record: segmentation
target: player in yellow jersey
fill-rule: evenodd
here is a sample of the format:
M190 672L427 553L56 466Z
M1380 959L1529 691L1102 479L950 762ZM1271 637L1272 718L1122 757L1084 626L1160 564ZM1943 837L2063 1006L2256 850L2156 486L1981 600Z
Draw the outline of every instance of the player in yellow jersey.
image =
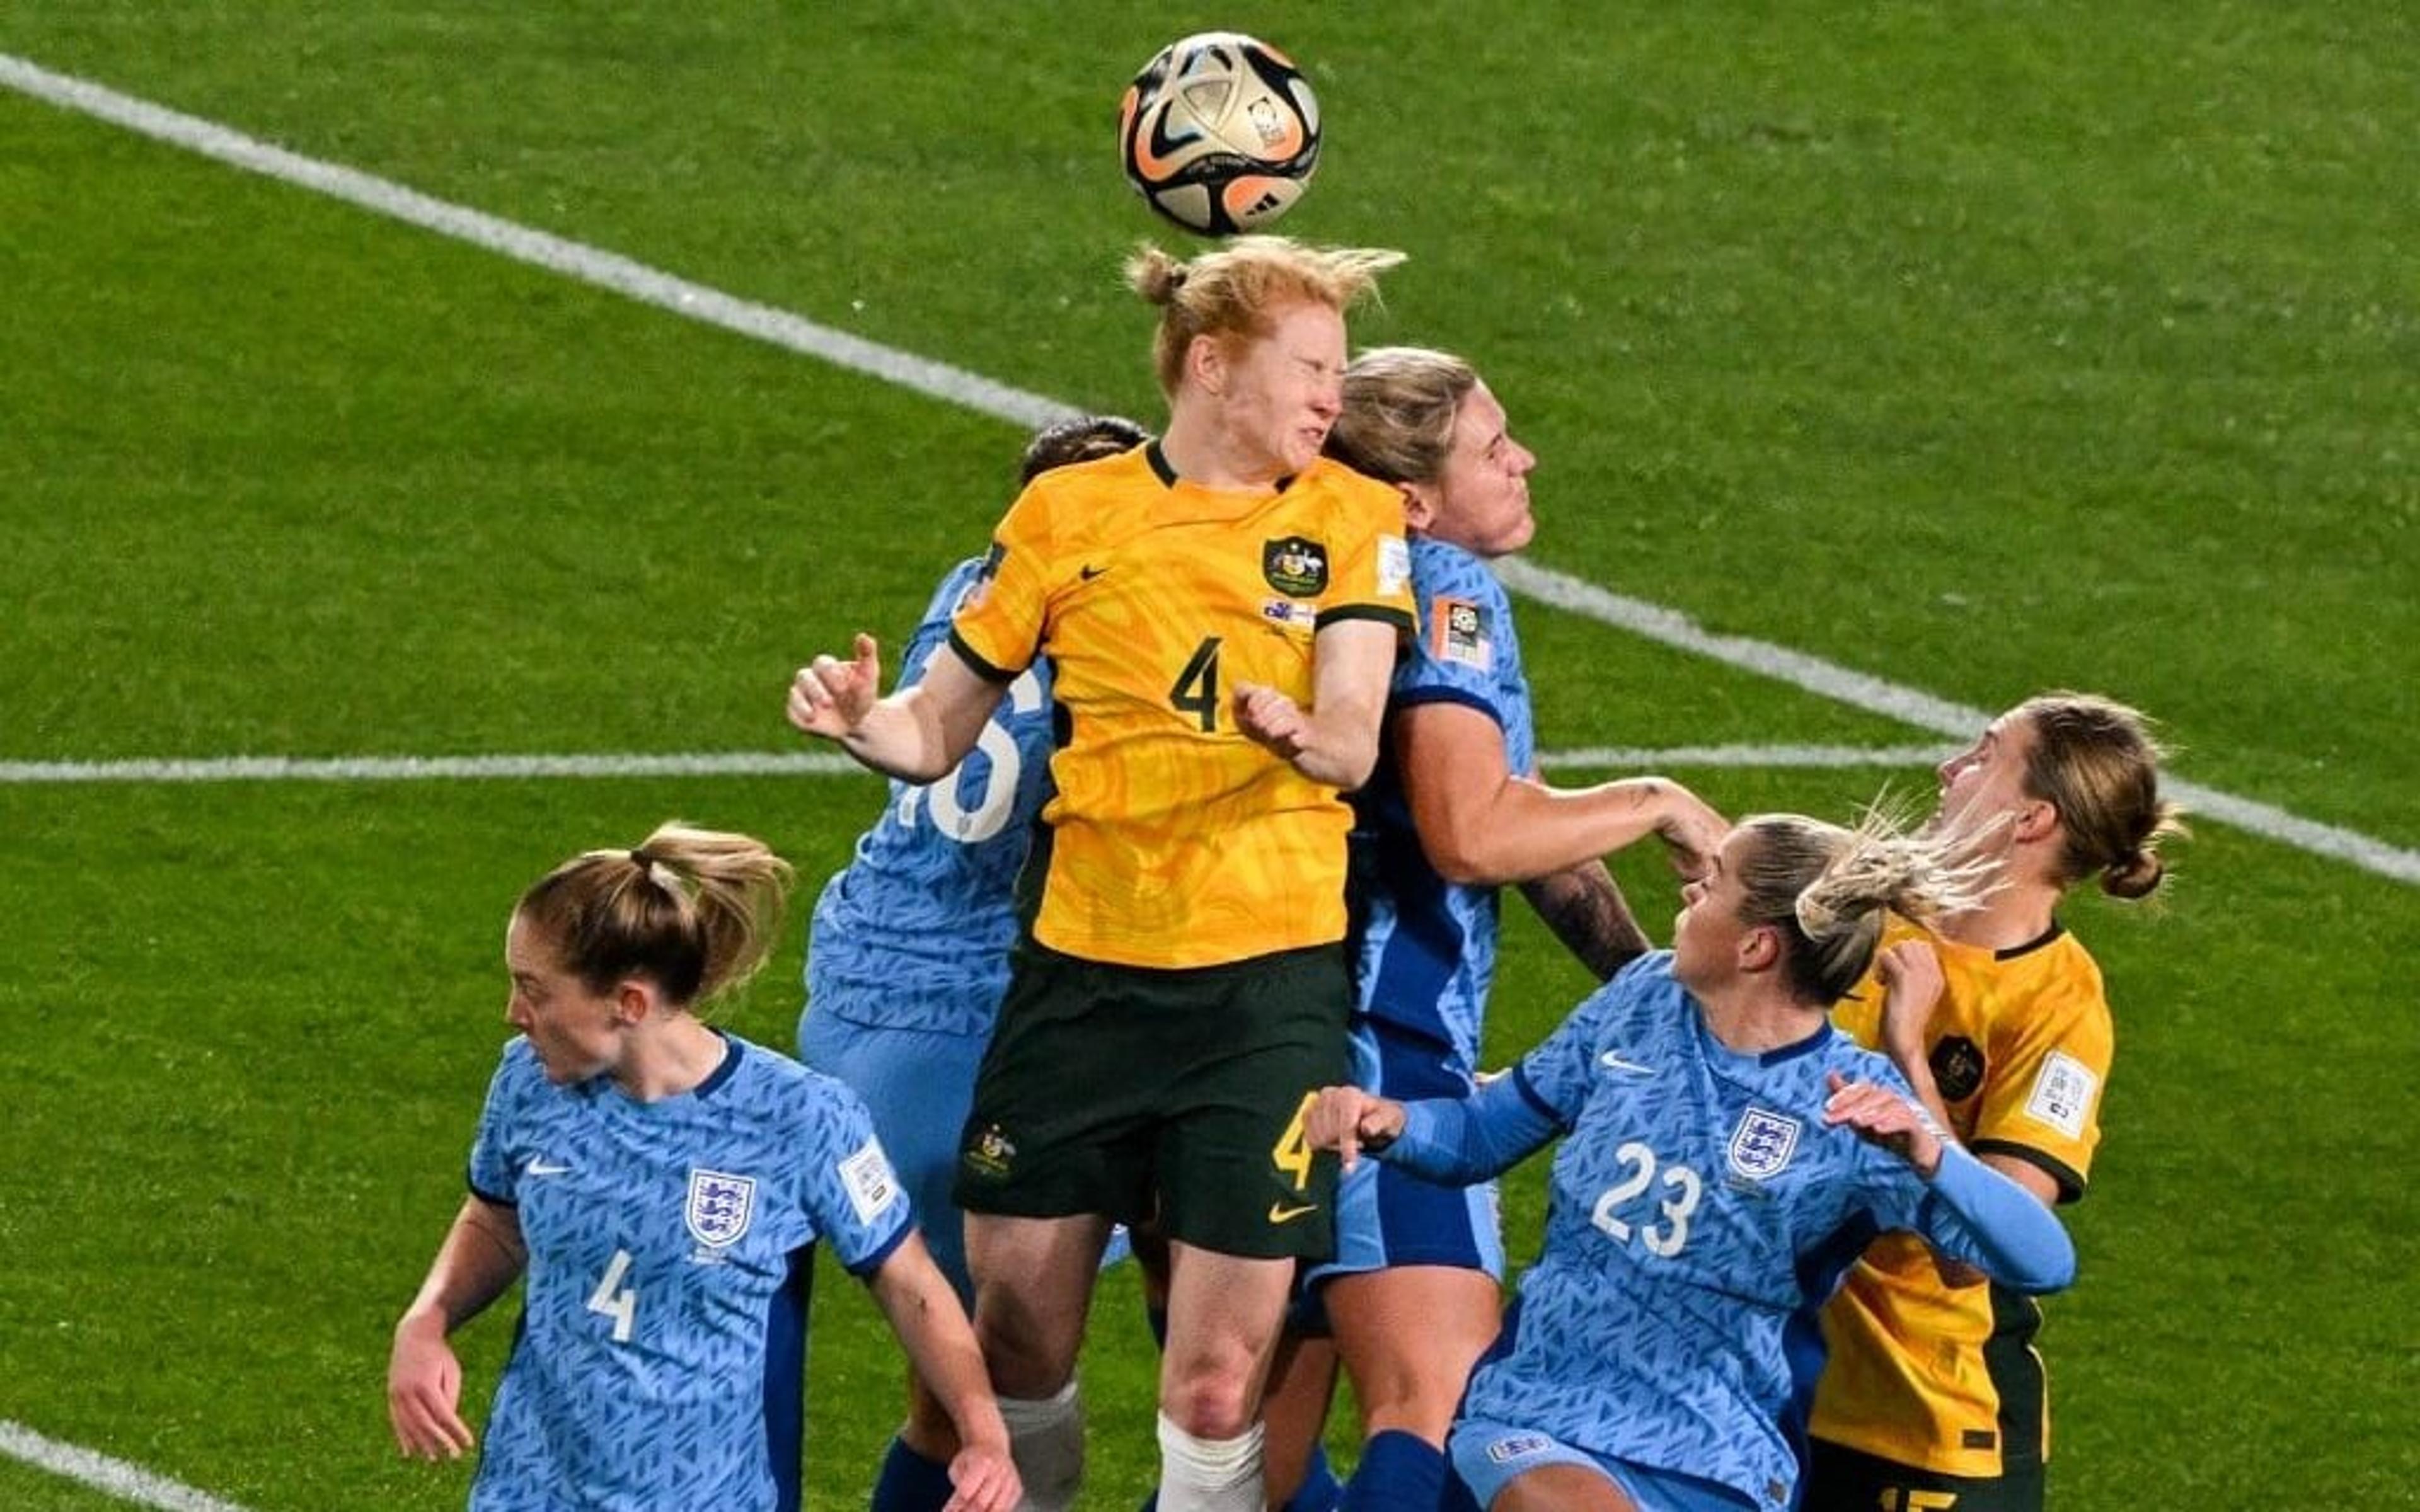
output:
M1342 949L1348 791L1370 775L1397 645L1413 620L1403 510L1396 493L1320 455L1341 406L1348 310L1401 255L1240 237L1187 262L1146 247L1128 263L1129 283L1160 312L1154 360L1171 411L1160 442L1036 478L995 531L987 568L918 687L880 699L875 642L861 635L850 660L818 657L793 680L789 718L889 775L929 781L970 748L1007 683L1039 658L1053 666L1054 791L1022 881L1029 918L963 1137L957 1190L977 1290L976 1323L1033 1509L1070 1505L1082 1465L1073 1375L1096 1267L1112 1221L1156 1221L1171 1243L1170 1324L1160 1386L1161 1506L1169 1512L1261 1512L1260 1382L1297 1258L1331 1246L1334 1163L1304 1143L1300 1118L1318 1086L1342 1079L1350 992Z
M2160 751L2136 711L2099 697L2058 692L2031 699L1995 720L1975 745L1942 765L1939 825L1975 832L1996 856L1999 887L1978 909L1941 920L1935 933L1897 922L1871 974L1835 1009L1835 1024L1899 1065L1935 1119L1977 1154L2051 1205L2082 1196L2099 1135L2099 1102L2111 1064L2112 1025L2099 967L2054 914L2066 889L2091 876L2115 897L2143 898L2164 880L2158 842L2176 829L2174 810L2157 795ZM1828 1357L1811 1413L1812 1458L1803 1506L1809 1512L2040 1512L2048 1446L2046 1381L2032 1342L2040 1318L2035 1304L1931 1254L1917 1238L1892 1233L1869 1246L1823 1314Z

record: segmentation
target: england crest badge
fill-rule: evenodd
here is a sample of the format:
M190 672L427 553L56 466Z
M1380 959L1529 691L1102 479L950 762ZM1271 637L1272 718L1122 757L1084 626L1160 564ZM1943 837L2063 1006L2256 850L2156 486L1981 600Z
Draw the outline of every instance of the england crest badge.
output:
M690 1170L685 1214L686 1227L702 1245L719 1249L734 1243L746 1234L752 1219L756 1185L755 1179L694 1166Z
M1784 1169L1794 1152L1801 1130L1800 1121L1756 1106L1747 1108L1728 1142L1728 1165L1734 1174L1752 1182L1769 1180Z

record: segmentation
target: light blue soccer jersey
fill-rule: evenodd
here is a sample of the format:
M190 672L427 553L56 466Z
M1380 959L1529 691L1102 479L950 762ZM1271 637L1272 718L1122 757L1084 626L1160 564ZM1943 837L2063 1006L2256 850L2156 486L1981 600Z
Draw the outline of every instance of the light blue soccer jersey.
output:
M1477 1066L1484 1009L1495 967L1498 918L1498 888L1448 883L1430 864L1420 846L1394 761L1384 753L1372 780L1357 796L1355 882L1357 1011L1453 1048L1465 1072ZM1416 535L1411 542L1412 580L1419 612L1419 634L1394 673L1388 714L1425 703L1454 702L1477 710L1502 728L1509 771L1528 776L1536 761L1530 697L1506 594L1481 559L1456 546Z
M799 1506L803 1372L812 1244L822 1239L850 1272L869 1275L911 1231L910 1212L861 1102L840 1083L735 1037L723 1063L692 1092L650 1103L633 1102L605 1077L566 1088L548 1083L526 1040L511 1041L492 1080L470 1162L469 1183L481 1198L515 1207L529 1253L523 1315L490 1414L471 1504L474 1512L706 1507L787 1512Z
M814 910L805 979L811 1012L830 1012L869 1026L908 1028L987 1038L1007 983L1009 952L1018 928L1013 887L1049 788L1047 763L1052 748L1047 664L1039 663L1009 685L993 717L955 772L927 786L892 781L885 812L861 839L850 864L828 882ZM951 615L984 565L979 558L961 563L940 583L903 655L899 687L913 686L949 633Z
M1727 1049L1706 1028L1699 1007L1671 977L1668 951L1637 961L1589 999L1515 1069L1521 1095L1569 1132L1554 1161L1547 1235L1540 1261L1527 1273L1498 1344L1472 1378L1464 1415L1520 1425L1590 1452L1722 1482L1771 1508L1791 1504L1806 1413L1823 1355L1815 1311L1876 1231L1921 1227L1931 1188L1900 1158L1823 1120L1828 1072L1908 1091L1896 1069L1827 1026L1795 1045L1754 1056Z

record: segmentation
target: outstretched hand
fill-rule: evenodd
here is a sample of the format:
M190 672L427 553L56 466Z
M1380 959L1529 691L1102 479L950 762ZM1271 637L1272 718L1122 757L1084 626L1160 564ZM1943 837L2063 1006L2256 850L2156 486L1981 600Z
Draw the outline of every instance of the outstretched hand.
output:
M1401 1134L1405 1123L1403 1105L1352 1086L1322 1088L1304 1119L1304 1139L1312 1149L1337 1150L1343 1171L1355 1168L1361 1149L1382 1149Z
M1890 1088L1874 1083L1850 1082L1838 1072L1830 1072L1826 1079L1829 1095L1823 1116L1825 1124L1846 1126L1860 1137L1897 1153L1928 1180L1938 1170L1944 1146L1937 1130L1920 1106Z
M786 712L790 723L803 733L839 741L857 732L878 698L880 673L877 644L872 636L861 632L855 639L852 661L843 662L830 656L819 656L795 674L788 695Z
M1668 781L1664 784L1668 791L1666 814L1655 828L1675 871L1683 881L1697 881L1708 874L1731 825L1721 813L1686 788Z
M1014 1512L1022 1499L1021 1482L1007 1450L1003 1447L971 1443L962 1448L953 1458L948 1469L954 1493L942 1512Z
M391 1423L399 1448L405 1456L431 1459L456 1459L474 1446L473 1435L458 1412L462 1371L440 1323L429 1324L410 1318L396 1330L391 1354L387 1395Z

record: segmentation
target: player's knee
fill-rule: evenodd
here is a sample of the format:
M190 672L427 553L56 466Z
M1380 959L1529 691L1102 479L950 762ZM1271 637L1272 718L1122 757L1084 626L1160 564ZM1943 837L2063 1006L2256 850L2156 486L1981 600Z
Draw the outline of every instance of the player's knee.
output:
M995 1390L1002 1395L1029 1398L1050 1397L1072 1380L1080 1329L1071 1338L1047 1311L1035 1309L1011 1288L987 1285L979 1293L973 1327Z
M1467 1381L1468 1365L1450 1359L1404 1355L1354 1376L1354 1394L1361 1405L1366 1432L1373 1434L1389 1429L1410 1432L1433 1445L1442 1445Z
M1252 1372L1247 1360L1223 1368L1209 1363L1180 1372L1171 1372L1162 1390L1162 1409L1169 1420L1187 1433L1206 1440L1225 1440L1236 1437L1252 1426L1258 1415L1258 1403L1252 1389Z

